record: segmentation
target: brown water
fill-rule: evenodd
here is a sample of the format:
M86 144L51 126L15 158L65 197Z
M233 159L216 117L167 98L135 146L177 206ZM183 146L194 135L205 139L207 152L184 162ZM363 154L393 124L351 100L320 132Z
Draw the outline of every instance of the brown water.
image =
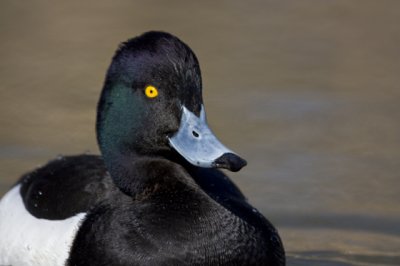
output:
M254 204L278 227L286 248L289 265L400 265L400 6L400 1L199 1L189 4L178 1L104 1L49 4L18 1L0 1L0 196L24 172L44 163L59 154L75 154L87 151L97 152L94 128L95 108L107 66L118 43L150 29L160 29L174 33L190 45L198 56L202 67L205 99L209 122L221 140L248 160L249 165L239 173L230 175Z

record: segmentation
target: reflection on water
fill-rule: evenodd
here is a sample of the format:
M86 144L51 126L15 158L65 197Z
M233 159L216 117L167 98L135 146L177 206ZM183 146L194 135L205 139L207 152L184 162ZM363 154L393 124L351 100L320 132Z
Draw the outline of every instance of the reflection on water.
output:
M400 2L391 1L335 1L327 2L308 0L304 1L213 2L195 2L183 5L180 0L156 3L121 1L113 3L108 1L86 2L77 4L66 2L50 5L1 1L0 6L0 32L1 36L0 87L0 196L23 173L60 154L74 154L88 151L97 153L94 128L95 107L108 63L118 43L149 29L162 29L178 35L194 49L201 63L204 82L204 96L210 124L223 141L247 159L250 164L239 173L230 175L250 199L279 229L287 251L289 265L400 265L400 179L400 96L398 71L400 67L400 27Z
M347 254L338 252L330 251L314 251L310 252L305 252L297 254L289 255L287 263L294 266L301 265L310 265L329 266L333 265L338 266L349 266L354 265L354 263L366 265L397 265L395 263L400 261L400 256L393 255L391 256L371 255L355 254Z

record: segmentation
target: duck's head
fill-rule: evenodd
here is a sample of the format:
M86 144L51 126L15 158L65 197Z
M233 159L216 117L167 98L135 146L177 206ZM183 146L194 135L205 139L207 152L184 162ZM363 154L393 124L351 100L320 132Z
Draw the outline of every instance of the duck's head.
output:
M108 70L104 86L98 106L97 125L97 133L99 145L102 153L106 160L119 154L130 156L153 156L166 157L171 156L177 152L191 164L201 167L219 167L237 171L247 164L244 160L220 143L208 127L202 99L202 86L200 70L197 58L190 48L177 38L167 33L159 32L149 32L129 40L121 45L117 51Z

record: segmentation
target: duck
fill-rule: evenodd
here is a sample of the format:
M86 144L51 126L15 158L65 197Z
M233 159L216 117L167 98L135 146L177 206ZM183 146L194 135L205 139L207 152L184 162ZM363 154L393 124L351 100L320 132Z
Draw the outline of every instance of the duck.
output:
M241 191L227 175L226 170L236 172L247 164L245 160L222 144L208 126L202 96L202 81L198 59L188 45L172 34L160 31L149 31L120 44L113 57L107 72L97 107L96 132L101 155L83 154L57 157L41 167L23 175L0 200L0 265L27 266L65 266L188 265L259 265L278 266L285 265L285 253L281 239L275 227L255 208L248 201Z

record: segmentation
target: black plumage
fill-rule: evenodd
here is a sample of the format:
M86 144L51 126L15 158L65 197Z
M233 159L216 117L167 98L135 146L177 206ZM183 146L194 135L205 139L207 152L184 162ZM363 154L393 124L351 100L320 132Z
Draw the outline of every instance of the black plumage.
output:
M82 212L87 213L72 245L67 266L87 265L269 265L274 266L285 265L284 250L277 231L264 217L249 204L241 192L225 174L216 169L201 168L190 164L169 146L168 138L179 129L182 105L198 116L202 103L200 69L196 57L187 45L168 33L150 32L123 43L114 57L108 72L98 106L97 135L102 156L84 155L62 157L22 177L20 192L27 210L38 219L62 220ZM159 90L159 95L154 99L147 99L143 91L150 84ZM231 155L224 157L224 164L239 162Z

